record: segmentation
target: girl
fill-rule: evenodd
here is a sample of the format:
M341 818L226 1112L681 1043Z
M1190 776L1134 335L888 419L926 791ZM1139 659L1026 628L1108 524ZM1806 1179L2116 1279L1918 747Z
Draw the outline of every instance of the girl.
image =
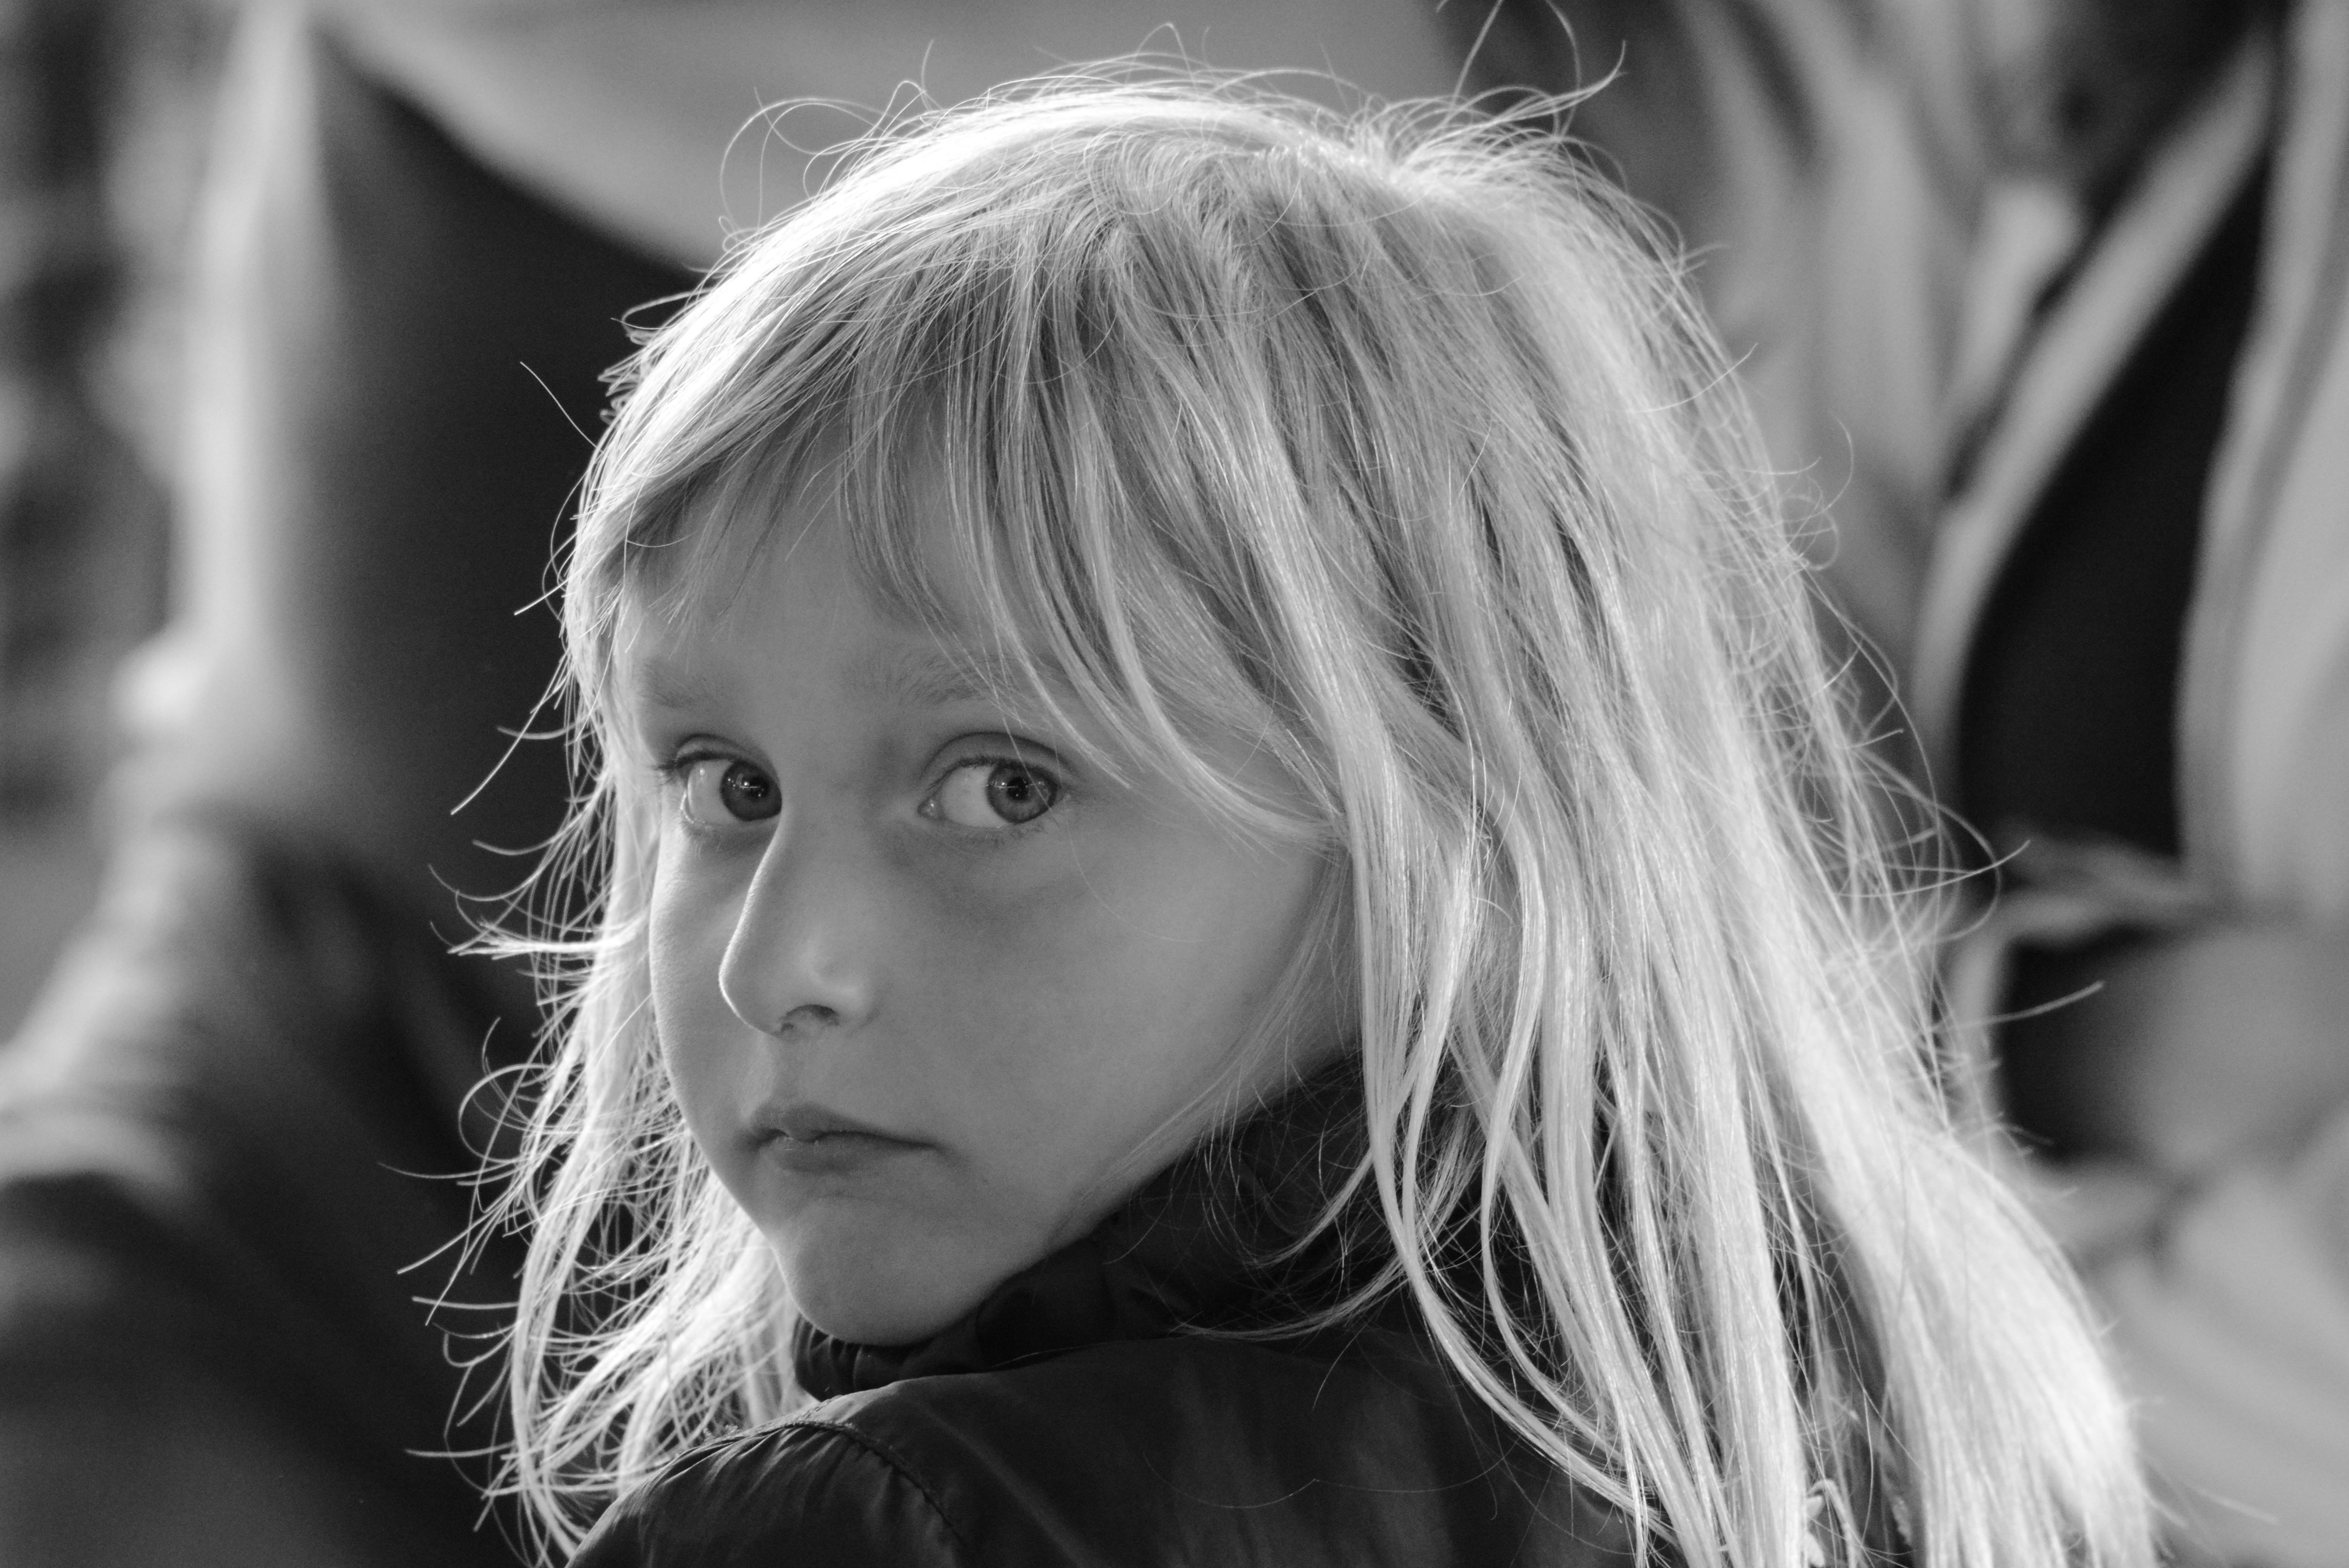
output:
M1236 85L1077 77L1046 81L876 135L820 196L759 235L644 348L592 474L564 592L586 788L567 845L601 908L562 955L568 986L509 1216L534 1229L512 1358L512 1484L582 1563L1236 1563L2141 1564L2148 1550L2121 1416L2067 1284L1940 1107L1920 991L1919 929L1889 873L1797 566L1727 373L1651 237L1548 139L1443 108L1339 119Z

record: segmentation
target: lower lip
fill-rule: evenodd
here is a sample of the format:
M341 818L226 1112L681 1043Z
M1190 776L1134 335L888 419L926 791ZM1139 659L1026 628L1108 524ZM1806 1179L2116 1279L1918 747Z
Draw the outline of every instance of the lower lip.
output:
M851 1174L920 1150L923 1145L872 1134L842 1131L810 1140L799 1140L778 1134L765 1139L760 1146L761 1157L790 1172L812 1175Z

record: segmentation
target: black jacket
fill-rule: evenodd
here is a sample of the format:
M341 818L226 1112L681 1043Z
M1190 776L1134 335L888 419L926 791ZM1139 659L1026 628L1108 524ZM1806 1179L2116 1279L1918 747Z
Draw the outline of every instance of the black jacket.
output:
M1276 1267L1267 1254L1312 1212L1358 1122L1359 1089L1326 1081L1162 1178L1092 1234L1006 1282L968 1318L929 1342L896 1350L852 1346L804 1329L794 1349L800 1384L821 1401L794 1418L691 1452L609 1511L575 1562L580 1568L781 1564L1032 1568L1160 1564L1464 1568L1628 1563L1631 1551L1620 1517L1538 1464L1463 1389L1397 1306L1350 1330L1257 1340L1195 1331L1266 1327L1346 1286L1343 1247L1333 1240L1311 1258Z

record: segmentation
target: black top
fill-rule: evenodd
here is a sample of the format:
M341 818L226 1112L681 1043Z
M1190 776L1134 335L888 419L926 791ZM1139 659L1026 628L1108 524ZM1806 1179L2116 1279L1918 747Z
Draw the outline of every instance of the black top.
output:
M922 1346L881 1351L803 1330L796 1345L796 1374L821 1402L793 1418L696 1450L609 1511L576 1560L579 1568L701 1568L750 1563L1006 1565L1193 1563L1463 1565L1629 1563L1630 1542L1622 1519L1541 1465L1464 1390L1406 1317L1392 1310L1345 1333L1247 1340L1193 1331L1263 1326L1347 1286L1342 1242L1282 1268L1268 1262L1268 1247L1308 1220L1330 1175L1348 1169L1352 1084L1325 1080L1229 1142L1184 1161L1090 1236L1008 1281L964 1321Z
M2117 840L2163 856L2179 851L2176 735L2180 655L2210 469L2224 427L2233 368L2247 334L2257 281L2268 181L2264 161L2238 193L2199 258L2144 335L2041 496L1987 603L1968 663L1959 738L1959 810L2003 848L2034 830Z
M1959 741L1959 809L2004 852L2039 835L2113 841L2173 859L2182 849L2177 780L2180 665L2210 472L2225 427L2234 367L2247 336L2257 285L2270 171L2264 160L2248 176L2195 262L2151 323L2040 499L1987 603L1969 664ZM2012 960L1999 1044L2002 1092L2012 1126L2054 1158L2127 1152L2112 1122L2111 1063L2082 1055L2077 1013L2059 1004L2091 988L2137 937L2122 931L2081 946L2022 946Z
M431 1456L488 1450L497 1439L494 1366L461 1367L491 1348L521 1264L518 1241L483 1235L476 1273L459 1274L454 1246L468 1223L488 1117L460 1118L494 1014L413 914L336 861L216 818L155 824L123 848L103 904L25 1032L0 1055L0 1563L57 1565L333 1563L366 1568L512 1568L517 1562L481 1501L491 1465Z

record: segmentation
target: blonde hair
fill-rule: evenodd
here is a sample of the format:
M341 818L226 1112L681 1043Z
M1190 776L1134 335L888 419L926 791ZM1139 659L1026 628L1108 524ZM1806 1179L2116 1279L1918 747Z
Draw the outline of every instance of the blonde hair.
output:
M693 614L694 562L811 484L833 485L875 593L952 634L1035 698L1070 691L1123 762L1175 778L1236 824L1319 835L1334 849L1328 918L1344 944L1370 1136L1361 1171L1393 1253L1381 1287L1407 1292L1458 1377L1527 1441L1688 1564L1799 1564L1822 1480L1890 1501L1920 1565L2147 1563L2147 1523L2119 1407L2062 1266L1953 1126L1936 1082L1917 918L1870 813L1873 785L1813 633L1814 603L1736 390L1664 247L1552 138L1444 104L1335 116L1240 83L1123 73L1064 75L889 125L801 209L738 245L717 278L642 348L591 472L563 589L583 791L546 885L589 892L595 906L549 939L561 1003L506 1220L533 1229L510 1364L514 1486L556 1545L575 1543L587 1511L689 1445L791 1408L787 1305L768 1253L694 1152L661 1070L647 998L646 908L656 837L614 707L615 633L625 603ZM1310 819L1233 793L1202 738L1264 737ZM934 582L948 554L981 605L957 625ZM943 480L948 504L915 505L913 472Z

